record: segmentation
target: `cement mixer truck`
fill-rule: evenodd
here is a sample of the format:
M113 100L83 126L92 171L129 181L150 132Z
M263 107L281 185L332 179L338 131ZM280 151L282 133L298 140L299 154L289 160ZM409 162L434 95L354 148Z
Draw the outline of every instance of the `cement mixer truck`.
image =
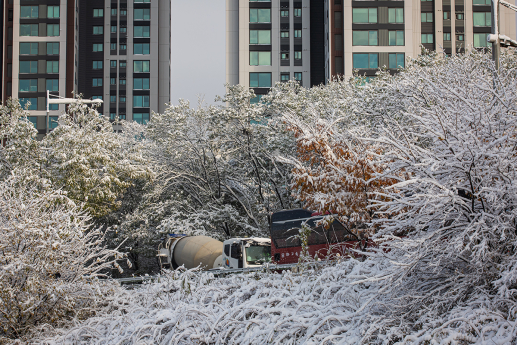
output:
M176 269L178 267L183 266L188 269L194 268L200 266L203 270L220 269L244 269L254 267L260 267L263 263L271 261L271 240L268 238L235 238L224 241L224 243L207 236L188 236L180 234L168 234L159 246L157 255L162 268Z

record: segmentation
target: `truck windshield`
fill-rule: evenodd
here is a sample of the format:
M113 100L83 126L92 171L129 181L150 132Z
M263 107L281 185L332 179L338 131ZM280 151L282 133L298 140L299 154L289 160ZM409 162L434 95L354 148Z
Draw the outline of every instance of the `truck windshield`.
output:
M251 246L246 248L246 260L248 264L262 264L262 263L270 261L271 257L271 246L255 246Z

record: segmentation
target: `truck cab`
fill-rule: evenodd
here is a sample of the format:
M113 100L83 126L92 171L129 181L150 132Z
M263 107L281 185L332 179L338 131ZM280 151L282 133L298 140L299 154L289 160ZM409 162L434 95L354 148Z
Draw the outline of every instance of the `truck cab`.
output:
M224 241L224 247L222 257L222 267L230 269L257 267L261 266L265 263L271 261L271 240L268 238L235 238Z

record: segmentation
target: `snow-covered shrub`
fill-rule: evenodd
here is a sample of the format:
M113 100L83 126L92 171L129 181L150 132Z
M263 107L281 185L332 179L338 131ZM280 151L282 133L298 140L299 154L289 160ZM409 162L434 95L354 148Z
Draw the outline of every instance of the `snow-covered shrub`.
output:
M93 229L88 225L89 217L85 214L61 192L41 188L34 183L21 183L15 169L13 175L0 183L0 336L11 338L22 337L37 325L44 323L55 325L61 324L73 317L85 318L94 309L98 296L101 292L91 281L113 266L115 259L121 255L115 250L108 250L103 245L103 236L98 229Z

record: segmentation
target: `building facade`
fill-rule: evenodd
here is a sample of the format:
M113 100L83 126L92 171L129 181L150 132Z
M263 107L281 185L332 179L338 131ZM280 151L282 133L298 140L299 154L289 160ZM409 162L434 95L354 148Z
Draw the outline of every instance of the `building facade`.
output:
M431 50L443 50L447 54L462 53L467 48L484 48L488 46L486 38L491 31L491 0L385 0L377 1L343 0L227 0L227 83L249 86L258 95L265 94L275 82L293 79L299 80L302 86L309 87L323 83L335 76L351 77L356 70L359 75L374 76L379 67L385 66L393 73L405 65L407 57L416 57L422 53L422 47ZM500 5L500 32L515 39L515 12Z
M11 97L19 99L23 107L29 102L30 120L37 127L40 137L57 126L57 117L65 111L65 105L50 105L49 120L47 124L46 100L47 89L52 95L69 98L82 93L84 98L101 98L104 102L98 112L113 119L118 116L123 119L146 123L152 111L163 112L170 99L170 23L171 5L170 0L2 0L2 69L2 103Z

